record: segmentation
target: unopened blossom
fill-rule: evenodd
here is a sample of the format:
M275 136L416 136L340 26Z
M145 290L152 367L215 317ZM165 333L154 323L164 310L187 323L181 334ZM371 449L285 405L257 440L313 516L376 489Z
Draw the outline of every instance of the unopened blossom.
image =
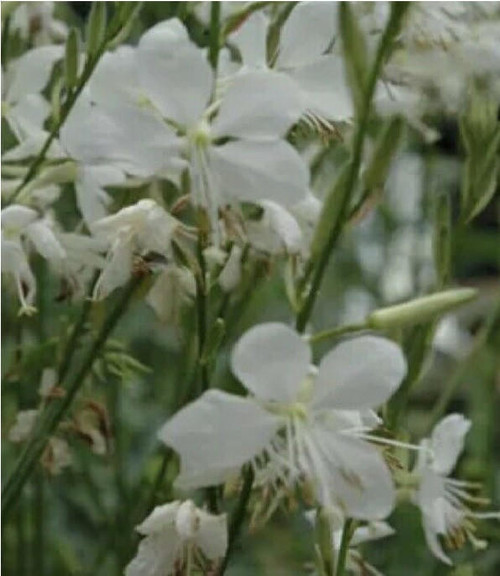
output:
M224 556L227 548L227 526L225 514L219 515L212 515L196 507L190 499L184 502L176 501L156 507L153 511L136 529L143 536L137 554L124 571L126 576L167 576L171 574L188 573L193 566L200 566L205 574L209 566Z
M442 419L435 427L430 438L423 440L422 444L427 450L420 451L415 471L419 478L419 486L414 498L422 513L422 519L426 540L430 550L442 562L451 565L452 561L443 550L440 541L440 537L452 548L460 547L468 540L477 548L486 547L486 542L478 540L474 535L474 519L500 518L500 512L475 512L471 507L485 502L469 493L475 487L468 482L449 478L463 449L464 439L472 423L460 414L451 414Z
M178 484L186 488L212 485L226 480L246 462L252 462L255 468L257 486L269 486L279 492L305 482L311 484L320 503L331 508L340 508L347 515L361 519L381 519L389 514L394 504L394 488L390 472L381 454L368 440L378 440L367 433L380 422L372 410L385 402L401 383L406 371L406 362L399 347L389 340L371 336L361 337L342 343L324 357L318 369L311 365L311 351L307 343L294 331L283 324L271 323L257 326L246 333L237 344L232 355L232 371L251 394L246 399L216 390L209 391L176 414L159 432L159 438L181 454L181 471Z
M283 137L301 115L301 102L296 86L287 76L276 72L253 71L235 78L221 99L215 97L215 77L204 52L191 42L183 25L175 18L154 26L143 35L136 49L121 50L104 58L96 71L90 87L92 99L122 126L128 122L126 114L117 118L116 111L126 106L134 106L147 113L163 118L165 126L153 136L156 142L163 141L166 151L181 140L182 158L189 171L191 183L191 198L194 205L204 208L209 216L213 234L219 239L218 209L233 201L257 202L268 198L287 206L299 202L306 193L309 175L306 167L297 152ZM134 137L142 141L149 141L137 124Z
M154 201L149 199L142 199L135 204L124 208L115 214L96 221L93 226L93 232L96 237L106 242L109 247L106 263L95 288L94 295L95 299L102 299L115 289L125 284L133 272L134 256L143 257L151 252L164 257L170 254L170 242L179 222Z

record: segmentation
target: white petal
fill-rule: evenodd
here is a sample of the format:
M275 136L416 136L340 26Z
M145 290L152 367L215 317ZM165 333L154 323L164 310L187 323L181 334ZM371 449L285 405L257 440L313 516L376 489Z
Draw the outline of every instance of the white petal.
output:
M423 517L423 525L425 537L428 546L433 555L444 563L450 566L453 565L451 560L445 553L439 541L437 533L433 531L429 524L426 521L425 517Z
M78 170L78 175L75 184L76 199L79 210L82 215L85 222L91 229L94 222L106 216L107 212L106 208L110 202L110 198L103 188L103 184L100 181L100 171L101 167L85 167ZM124 176L123 173L115 171L116 176L116 180L123 180Z
M16 61L12 63L9 72L9 86L7 90L6 98L8 102L15 102L26 95L41 92L47 83L49 79L55 61L62 57L64 49L60 46L43 46L31 50L27 52Z
M292 205L298 202L306 195L308 188L309 173L302 159L292 146L283 141L239 141L212 148L210 152L211 165L215 174L218 178L221 192L227 198L257 202L268 199L286 206Z
M362 543L376 540L390 536L395 534L395 530L386 522L382 521L377 521L368 524L368 525L356 528L350 542L350 546L356 546Z
M149 535L171 529L175 526L176 515L180 506L180 501L175 501L154 508L150 515L139 525L135 528L139 533L145 535Z
M177 483L185 489L206 486L222 481L259 453L272 437L279 425L279 420L267 412L251 400L228 394L218 390L209 390L197 400L175 414L161 429L158 434L159 439L176 450L181 455L181 474Z
M181 551L181 543L173 528L163 533L156 534L146 537L140 542L138 551L136 556L128 565L125 570L125 576L166 576L172 574L175 562Z
M44 98L38 94L28 94L20 98L17 103L6 111L5 117L17 139L21 141L31 136L33 132L41 130L46 119L50 111L50 106Z
M320 407L326 404L337 409L358 410L377 407L386 401L395 391L399 386L406 373L407 368L405 359L399 346L393 342L384 338L372 336L361 336L340 344L322 359L314 390L314 405Z
M28 207L16 204L14 204L3 209L0 216L1 220L2 230L8 230L19 231L35 221L39 216L36 211Z
M247 389L260 399L267 400L273 400L284 403L291 402L296 398L299 388L308 374L311 360L311 350L307 343L292 329L282 323L264 323L256 326L247 331L240 339L233 350L231 360L232 371Z
M280 45L277 63L277 67L290 68L309 63L322 55L331 43L337 31L337 16L338 6L337 2L301 2L294 8L282 29L280 39Z
M471 426L471 422L460 414L451 414L442 419L434 428L431 438L434 455L433 469L438 473L446 476L451 473L456 464L458 458L463 449L465 436Z
M278 235L288 252L292 253L300 251L302 243L302 232L296 220L288 211L278 204L268 200L261 203L264 208L265 218L273 231Z
M344 68L342 59L335 55L328 55L309 65L295 70L290 74L299 86L303 100L302 107L323 119L338 121L345 121L353 117L354 109L351 93L345 78Z
M299 118L303 110L299 93L295 83L286 75L268 71L256 71L239 74L231 84L223 98L218 115L213 124L213 135L217 137L226 136L232 136L246 138L274 138L282 136Z
M207 558L211 560L215 560L224 556L227 549L228 538L227 529L227 519L225 514L215 516L207 513L202 510L198 510L198 515L200 522L196 539L196 543L201 549Z
M108 256L108 258L94 291L94 299L99 300L104 298L117 288L126 284L131 275L133 260L133 250L130 242L126 239L117 238Z
M185 126L198 121L209 99L212 89L213 73L202 51L184 37L183 39L182 27L177 20L169 20L154 27L143 36L139 44L137 53L141 83L148 97L164 116Z
M195 292L195 282L194 277L191 271L185 268L181 268L175 265L168 265L158 278L148 293L145 301L153 308L162 323L176 323L179 319L179 314L185 304L189 303L194 296Z
M237 31L230 36L230 42L235 44L240 52L242 59L244 65L254 67L266 66L266 43L268 20L267 16L261 11L257 11L245 20L245 21Z
M44 220L39 220L26 227L26 235L33 243L36 249L46 260L59 261L65 258L66 254L63 248L50 228Z
M331 496L339 507L344 510L346 515L363 520L379 520L387 517L393 509L395 498L395 492L391 474L383 458L376 448L361 440L342 436L322 428L317 431L318 441L324 460L328 467L331 481Z

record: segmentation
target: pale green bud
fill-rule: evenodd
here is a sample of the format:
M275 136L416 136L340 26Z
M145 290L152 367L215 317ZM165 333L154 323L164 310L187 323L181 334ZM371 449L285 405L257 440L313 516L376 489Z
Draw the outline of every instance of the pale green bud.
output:
M105 36L106 26L106 2L93 2L91 12L89 18L86 32L87 48L87 54L94 55L100 48Z
M70 30L66 43L65 52L64 68L66 87L68 91L71 91L76 85L78 78L79 43L78 31L74 28Z
M367 317L367 326L376 329L388 329L397 328L409 325L421 324L432 320L476 298L478 291L471 288L464 288L462 289L454 289L441 292L415 299L405 303L376 310Z

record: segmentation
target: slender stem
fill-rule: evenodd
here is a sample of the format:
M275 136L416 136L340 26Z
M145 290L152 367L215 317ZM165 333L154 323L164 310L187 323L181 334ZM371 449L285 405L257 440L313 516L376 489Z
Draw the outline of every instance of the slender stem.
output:
M220 45L220 11L221 7L219 1L212 1L210 5L211 8L210 13L210 33L209 56L209 61L215 72L217 70Z
M106 319L100 330L84 356L80 368L69 377L67 384L64 388L66 393L62 398L52 400L40 417L30 440L19 458L13 471L8 479L2 492L2 516L7 514L14 503L20 491L32 474L36 464L44 449L50 436L55 430L65 415L77 393L80 389L92 367L93 363L121 316L127 308L131 298L142 279L141 277L134 277L123 291L115 307Z
M99 61L106 50L109 44L128 23L134 12L132 12L124 22L117 20L116 24L111 23L105 36L95 53L88 55L83 71L75 88L69 92L67 98L62 107L60 117L51 130L38 154L32 163L23 179L15 190L10 198L4 203L4 207L14 202L32 179L36 176L38 170L44 161L50 147L58 135L61 128L86 85Z
M219 569L218 576L222 576L224 573L234 550L235 545L239 537L245 516L246 511L250 498L254 479L254 475L252 467L248 465L244 472L244 480L242 489L235 509L231 517L229 528L228 543L226 553Z
M347 557L348 550L351 537L352 528L353 524L353 520L349 518L345 520L343 529L341 542L338 554L336 566L335 576L343 576L345 572Z
M338 337L347 333L356 332L368 329L368 326L364 323L355 323L329 329L313 334L307 338L310 343L316 343L326 339Z
M34 479L34 494L33 505L34 527L33 556L33 565L34 571L39 576L43 576L45 571L44 566L45 529L44 514L45 516L45 477L41 469Z
M10 29L11 21L11 17L9 14L5 19L3 24L1 36L1 64L4 69L7 61L7 48Z
M393 8L389 21L385 29L376 54L375 60L370 72L360 111L358 126L354 137L353 154L340 202L339 213L327 239L325 246L319 256L317 265L312 274L311 284L306 299L297 316L296 325L297 331L304 332L311 315L330 257L344 227L350 199L355 188L360 170L365 139L371 112L372 101L378 79L384 62L392 46L393 41L399 29L399 24L401 20L401 11Z

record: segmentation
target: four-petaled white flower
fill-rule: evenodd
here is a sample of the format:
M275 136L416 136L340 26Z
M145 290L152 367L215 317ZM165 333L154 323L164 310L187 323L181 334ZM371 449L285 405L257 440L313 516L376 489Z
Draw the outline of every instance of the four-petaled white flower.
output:
M474 537L473 519L500 518L500 513L494 512L475 513L468 505L482 502L467 492L475 486L465 481L449 478L463 449L464 439L471 425L470 421L459 414L450 414L435 426L430 438L423 440L421 445L428 450L420 451L416 469L419 479L419 487L415 497L415 503L420 507L426 541L433 554L444 563L451 565L451 560L445 553L439 541L440 536L454 547L463 545L468 538L475 547L484 547L485 543Z
M223 557L227 548L227 524L225 514L219 515L212 515L196 507L192 501L188 500L183 502L176 501L156 507L150 515L137 527L137 531L145 537L141 542L136 556L127 567L125 572L125 576L164 576L181 573L190 574L189 569L196 564L206 568L207 560L212 563Z
M247 399L216 390L209 391L176 414L159 432L159 438L181 454L181 473L177 483L184 488L200 487L222 482L233 474L246 462L251 461L255 468L257 485L270 485L279 491L304 481L312 483L319 503L330 508L338 508L351 517L370 520L384 518L391 512L394 502L394 488L390 472L380 452L366 440L377 440L367 433L380 422L372 410L385 402L398 387L406 371L406 362L400 349L395 343L380 337L364 336L342 343L323 358L318 369L311 366L311 351L308 344L291 328L279 323L268 323L250 329L236 345L232 355L232 370L251 394Z

